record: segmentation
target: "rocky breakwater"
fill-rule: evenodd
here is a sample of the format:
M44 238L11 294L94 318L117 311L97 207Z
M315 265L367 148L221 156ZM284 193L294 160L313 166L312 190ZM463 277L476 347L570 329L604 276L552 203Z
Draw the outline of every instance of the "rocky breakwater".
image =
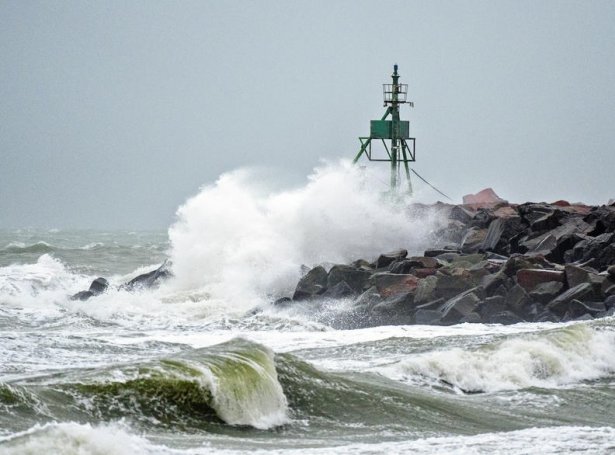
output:
M498 198L485 202L477 198L464 205L436 204L432 209L440 211L446 226L439 234L448 244L425 251L422 256L409 256L404 249L380 255L373 261L359 259L350 264L338 264L328 268L317 266L308 271L300 280L292 297L278 300L274 304L283 306L316 304L342 298L352 299L351 311L334 321L337 326L360 327L387 324L423 324L492 323L511 324L526 321L532 322L586 320L615 314L615 204L599 206L573 205L566 202L510 204Z

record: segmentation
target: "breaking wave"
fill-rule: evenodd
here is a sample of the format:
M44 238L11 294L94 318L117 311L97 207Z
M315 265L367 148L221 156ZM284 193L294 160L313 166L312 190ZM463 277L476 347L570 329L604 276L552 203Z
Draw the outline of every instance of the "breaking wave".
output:
M449 384L461 391L468 392L494 392L504 390L515 390L533 387L548 388L564 386L611 376L615 373L615 334L611 331L602 331L585 324L578 324L537 334L518 335L501 341L488 343L474 349L455 348L413 355L393 365L379 369L380 373L395 379L410 382L419 382L430 381L436 384L441 383Z
M201 289L213 298L223 298L235 305L252 305L268 294L279 296L290 291L300 276L302 264L310 266L326 261L346 263L359 258L372 259L381 252L402 247L419 251L426 246L429 235L437 224L436 215L414 216L406 206L387 203L372 178L346 163L317 168L303 187L291 190L276 190L266 186L255 171L241 170L224 174L214 184L204 187L200 193L187 201L177 212L178 221L169 229L171 246L170 255L175 276L173 285L180 289Z
M129 416L136 421L164 425L190 425L199 428L206 422L223 422L230 425L248 425L262 430L287 423L287 401L278 379L272 352L266 347L240 339L231 341L190 353L179 358L167 359L101 369L73 371L58 378L42 378L42 385L36 381L32 383L5 384L0 387L0 409L25 416L32 412L59 420L77 420L81 418L117 419ZM72 401L74 413L65 415L54 415L52 411L41 411L41 409L54 409L57 399L66 405L66 400Z

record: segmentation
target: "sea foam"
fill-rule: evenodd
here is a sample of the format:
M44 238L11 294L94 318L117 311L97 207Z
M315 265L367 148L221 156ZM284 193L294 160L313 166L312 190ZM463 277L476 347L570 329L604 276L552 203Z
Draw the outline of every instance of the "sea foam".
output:
M517 390L532 387L549 388L565 386L585 381L607 377L615 373L615 332L604 330L599 330L587 324L576 324L536 334L519 334L501 341L491 342L474 349L451 348L413 355L393 365L378 368L379 372L394 379L411 382L442 382L450 384L461 391L476 392L495 392L505 390Z

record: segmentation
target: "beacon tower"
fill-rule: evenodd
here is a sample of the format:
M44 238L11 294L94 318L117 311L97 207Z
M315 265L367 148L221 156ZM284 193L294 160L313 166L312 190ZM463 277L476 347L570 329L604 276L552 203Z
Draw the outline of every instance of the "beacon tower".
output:
M395 64L392 76L392 84L383 84L384 106L386 110L381 120L371 120L369 137L360 137L361 147L352 163L357 163L361 156L365 155L369 161L390 162L391 173L390 178L390 190L392 194L399 194L405 190L412 195L412 188L409 163L415 161L415 138L410 137L410 121L400 120L400 105L407 104L413 108L413 102L407 100L407 84L399 84L398 64ZM372 143L382 141L386 154L381 152L376 156L372 154ZM402 164L406 181L406 189L402 183Z

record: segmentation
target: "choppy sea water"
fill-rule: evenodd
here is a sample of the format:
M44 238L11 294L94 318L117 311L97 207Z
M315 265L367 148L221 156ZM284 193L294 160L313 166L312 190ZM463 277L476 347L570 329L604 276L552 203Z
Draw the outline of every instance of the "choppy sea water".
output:
M177 223L167 232L136 232L0 230L0 454L231 454L261 452L309 454L451 453L460 454L613 453L615 446L615 320L611 318L582 323L497 325L467 324L449 327L389 326L352 330L334 330L323 315L293 308L275 309L270 301L291 291L303 263L311 265L327 257L337 261L356 259L409 243L420 250L437 220L421 219L419 224L394 216L350 219L335 201L311 206L331 178L341 199L347 198L335 177L324 175L300 191L259 197L231 176L208 188L180 209ZM157 289L128 292L115 287L171 258L176 276ZM68 296L84 289L98 276L108 277L113 289L86 302L71 301ZM368 201L350 210L377 213L379 209ZM327 305L330 312L343 311L350 303L338 300ZM356 232L363 233L362 241L352 244Z

